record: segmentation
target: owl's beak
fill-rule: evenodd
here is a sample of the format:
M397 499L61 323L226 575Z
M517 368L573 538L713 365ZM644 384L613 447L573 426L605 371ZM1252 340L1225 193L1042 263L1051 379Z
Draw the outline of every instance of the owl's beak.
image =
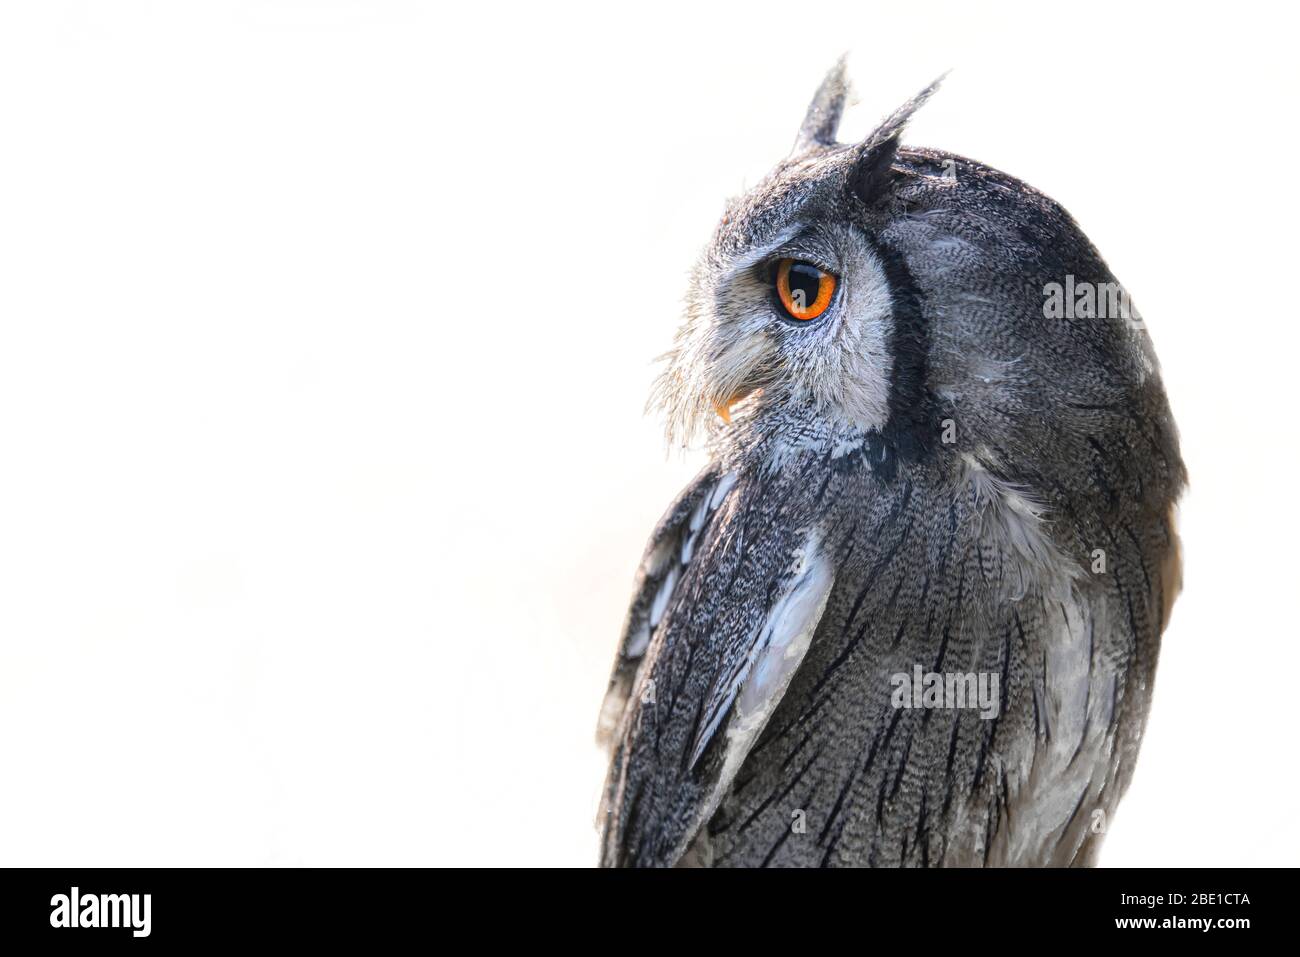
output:
M762 390L749 389L733 394L726 400L715 402L713 407L718 416L727 424L731 424L731 409L750 395Z

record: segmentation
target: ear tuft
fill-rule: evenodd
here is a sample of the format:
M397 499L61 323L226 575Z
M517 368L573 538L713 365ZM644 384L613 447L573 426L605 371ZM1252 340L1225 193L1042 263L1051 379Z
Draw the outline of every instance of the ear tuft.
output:
M798 153L814 146L834 145L836 135L849 89L846 73L846 56L842 55L826 75L808 107L792 152Z
M879 195L886 183L900 143L901 135L906 124L914 113L933 95L947 74L945 73L900 107L876 128L859 147L859 157L850 180L851 187L863 200L870 201Z
M852 173L851 187L864 202L872 200L881 194L887 182L900 142L899 135L895 136L862 152Z

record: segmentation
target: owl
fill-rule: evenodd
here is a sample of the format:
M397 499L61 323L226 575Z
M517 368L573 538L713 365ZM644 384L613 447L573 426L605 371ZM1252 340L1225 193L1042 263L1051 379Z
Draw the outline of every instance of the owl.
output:
M602 866L1058 866L1091 864L1134 770L1151 696L1161 636L1182 581L1173 507L1186 480L1175 429L1142 316L1064 208L1013 177L953 153L900 146L904 125L938 85L923 90L858 144L835 141L847 87L842 61L817 89L790 155L750 192L730 202L690 280L683 321L654 390L673 442L706 441L710 462L662 516L641 562L599 725L611 756L600 816Z

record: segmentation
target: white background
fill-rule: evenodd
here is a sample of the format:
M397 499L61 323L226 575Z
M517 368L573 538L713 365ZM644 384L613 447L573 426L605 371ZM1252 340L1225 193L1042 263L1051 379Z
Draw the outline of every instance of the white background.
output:
M968 154L1026 179L1070 208L1136 298L1157 345L1193 483L1183 507L1187 586L1168 632L1143 759L1102 855L1103 865L1300 864L1295 733L1300 640L1295 621L1296 75L1293 28L1268 6L1220 5L1212 16L1135 4L987 9L978 4L762 3L565 7L384 2L46 3L0 6L0 865L591 864L594 813L603 765L591 734L637 559L654 520L702 459L666 455L659 422L642 414L648 386L677 322L686 273L728 196L755 181L786 152L813 87L846 49L860 99L842 133L853 137L949 66L955 72L910 129L909 141Z

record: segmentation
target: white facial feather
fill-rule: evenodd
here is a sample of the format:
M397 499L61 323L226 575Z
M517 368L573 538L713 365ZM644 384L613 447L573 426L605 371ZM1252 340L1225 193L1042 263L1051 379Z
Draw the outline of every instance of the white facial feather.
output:
M810 384L820 404L829 409L837 408L848 421L865 431L884 426L888 417L889 387L893 364L888 345L892 327L892 296L883 265L868 244L855 234L846 230L841 232L840 243L845 247L841 257L847 265L841 278L841 298L831 333L835 347L832 366Z
M715 408L760 390L762 395L746 407L756 412L776 408L807 409L830 422L841 422L863 432L883 427L888 419L893 358L890 352L894 303L883 263L862 235L848 227L824 224L794 224L768 242L727 262L707 255L697 269L685 322L656 387L656 400L667 412L670 435L686 442L713 417ZM825 315L803 325L781 314L763 266L786 258L820 263L836 277L836 295Z

